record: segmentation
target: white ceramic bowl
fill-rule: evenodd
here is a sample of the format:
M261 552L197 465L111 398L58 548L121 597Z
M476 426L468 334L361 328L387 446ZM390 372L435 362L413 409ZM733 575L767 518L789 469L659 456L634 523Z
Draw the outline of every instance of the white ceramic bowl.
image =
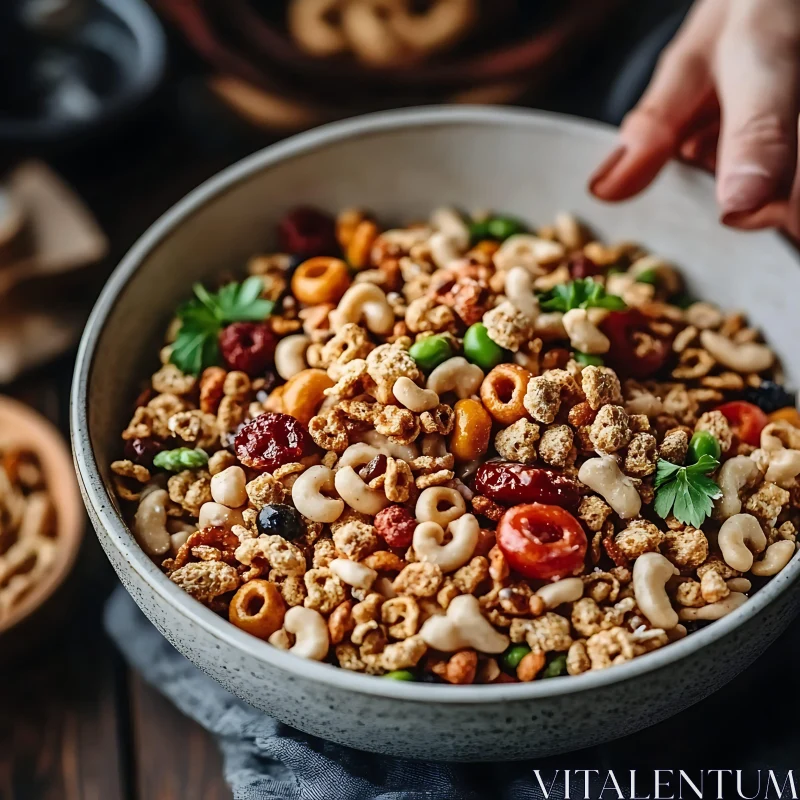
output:
M153 225L126 256L101 295L87 327L77 360L72 405L73 445L86 504L103 547L127 589L154 624L183 654L236 695L297 728L347 745L404 756L443 759L518 759L584 747L632 732L674 714L718 688L757 657L790 621L798 606L798 557L738 611L677 643L613 669L531 683L462 687L388 681L300 659L247 635L202 606L169 581L138 547L120 514L112 489L108 464L120 454L119 432L127 422L138 379L154 369L158 344L171 312L193 284L226 268L239 268L252 253L270 248L275 220L290 206L305 202L333 210L354 205L372 209L384 220L413 220L440 204L508 211L532 222L548 222L559 209L572 209L609 240L635 239L681 266L695 294L730 308L745 308L779 351L796 386L800 375L800 316L796 309L800 277L793 251L772 233L740 234L719 226L709 177L678 166L670 166L651 189L633 202L615 206L599 204L585 193L586 177L614 143L612 129L563 117L523 111L460 107L402 111L369 116L317 129L256 153L203 184Z

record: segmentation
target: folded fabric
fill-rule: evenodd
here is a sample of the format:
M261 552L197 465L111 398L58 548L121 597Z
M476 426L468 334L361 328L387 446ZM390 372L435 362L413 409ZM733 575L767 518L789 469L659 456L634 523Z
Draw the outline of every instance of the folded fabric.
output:
M428 763L375 755L330 743L286 726L234 697L177 652L144 616L127 593L120 586L111 597L105 611L105 627L127 660L149 683L169 698L183 712L216 736L224 757L226 779L231 786L235 800L482 800L538 800L543 796L533 773L534 766L549 775L565 766L564 757L536 761L498 764L462 764ZM564 792L557 784L549 794L550 800L563 800Z

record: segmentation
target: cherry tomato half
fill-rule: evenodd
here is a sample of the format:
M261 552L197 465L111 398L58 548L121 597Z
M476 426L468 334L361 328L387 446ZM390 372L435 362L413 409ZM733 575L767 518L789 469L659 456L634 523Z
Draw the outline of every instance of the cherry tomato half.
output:
M717 408L726 418L741 441L752 446L759 446L761 432L768 422L766 414L757 406L751 403L743 401L732 401L722 405Z
M535 503L512 507L502 517L497 528L497 544L503 553L510 567L527 578L544 580L569 576L583 566L587 547L587 537L579 521L565 509L558 506Z
M631 308L621 311L612 311L601 322L600 327L612 343L609 352L605 357L606 362L622 375L640 379L651 376L663 366L670 354L671 349L670 342L653 337L653 346L643 355L636 352L636 334L647 332L647 319L638 309Z

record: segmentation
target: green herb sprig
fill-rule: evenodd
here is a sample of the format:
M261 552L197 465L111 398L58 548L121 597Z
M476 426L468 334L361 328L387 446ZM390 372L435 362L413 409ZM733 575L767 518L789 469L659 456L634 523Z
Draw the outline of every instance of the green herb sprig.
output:
M699 528L713 510L712 501L722 496L720 488L707 474L719 468L719 461L706 454L701 456L697 462L689 466L680 466L662 459L658 460L655 482L655 498L654 509L661 518L667 518L671 512L679 522Z
M261 278L253 276L240 283L231 283L224 286L216 293L211 293L199 283L192 288L196 296L178 308L177 315L181 322L177 337L173 345L170 360L184 373L198 375L204 368L220 363L218 336L223 326L235 322L262 322L273 311L274 303L262 298L263 282Z
M610 310L621 310L627 307L625 303L619 296L607 294L605 288L599 283L590 278L574 279L568 283L555 286L552 290L540 295L539 299L541 308L546 311L557 311L566 312L573 309L603 308Z

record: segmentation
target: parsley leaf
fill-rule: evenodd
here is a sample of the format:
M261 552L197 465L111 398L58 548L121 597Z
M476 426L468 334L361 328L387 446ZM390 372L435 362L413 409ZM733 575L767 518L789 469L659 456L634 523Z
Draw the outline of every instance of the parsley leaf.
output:
M220 363L221 359L218 342L219 333L224 326L233 322L262 322L271 312L275 304L262 298L263 284L261 278L253 276L240 283L231 283L224 286L216 293L212 293L200 284L195 284L193 289L196 296L178 308L177 315L181 323L170 357L171 362L185 373L197 375L206 367Z
M603 308L611 310L623 310L626 306L622 298L615 295L608 295L602 285L591 278L575 279L568 283L558 285L540 296L540 306L543 310L567 312L572 309Z
M719 468L719 461L705 453L695 464L683 467L661 459L657 463L654 511L662 518L667 518L671 512L680 522L699 528L707 517L711 515L713 508L712 501L721 497L722 493L718 486L707 474Z

